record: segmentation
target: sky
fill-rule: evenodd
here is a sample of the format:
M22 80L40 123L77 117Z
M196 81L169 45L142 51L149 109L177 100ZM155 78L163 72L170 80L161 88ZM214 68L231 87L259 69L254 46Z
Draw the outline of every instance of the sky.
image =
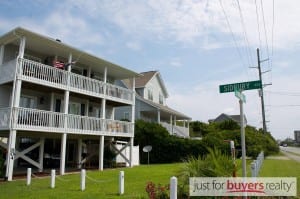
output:
M29 0L0 0L0 36L14 28L19 26L50 37L58 38L65 43L137 72L156 70L160 72L169 94L167 105L189 116L194 120L205 122L223 113L235 115L239 114L239 102L233 93L219 93L219 85L258 80L258 65L256 48L260 48L261 65L263 83L268 85L264 86L267 128L276 139L294 138L294 130L300 130L300 21L300 0L147 0ZM243 91L246 97L244 109L248 124L257 128L262 128L261 105L257 90Z

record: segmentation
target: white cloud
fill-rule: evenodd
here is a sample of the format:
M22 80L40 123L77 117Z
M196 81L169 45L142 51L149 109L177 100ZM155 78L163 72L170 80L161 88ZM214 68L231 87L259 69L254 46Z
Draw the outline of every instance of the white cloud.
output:
M127 43L126 41L126 46L130 49L136 51L142 50L141 49L141 47L139 43L135 41L128 41Z

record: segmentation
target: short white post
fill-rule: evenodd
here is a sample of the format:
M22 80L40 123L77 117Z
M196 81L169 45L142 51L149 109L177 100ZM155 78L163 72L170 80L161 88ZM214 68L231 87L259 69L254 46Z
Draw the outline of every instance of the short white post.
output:
M171 176L170 183L170 199L177 199L177 178L173 176L172 178Z
M119 195L125 194L124 193L124 171L120 171L119 174Z
M56 173L55 169L52 169L51 172L51 179L50 186L51 188L55 188L55 179Z
M85 183L86 171L87 170L83 169L81 171L81 181L80 185L81 191L84 191L85 189Z
M253 177L257 177L257 168L256 163L254 160L251 164L251 176Z
M27 168L27 185L28 187L31 183L31 178L32 172L31 168Z

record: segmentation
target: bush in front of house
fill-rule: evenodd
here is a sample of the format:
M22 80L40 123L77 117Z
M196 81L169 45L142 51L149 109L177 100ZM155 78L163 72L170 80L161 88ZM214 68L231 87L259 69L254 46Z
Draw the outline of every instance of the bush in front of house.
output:
M180 138L169 134L167 130L159 124L146 122L138 119L135 123L135 145L140 145L140 163L147 163L148 159L148 154L142 151L144 146L151 145L153 150L149 153L150 157L150 163L165 163L180 162L187 157L191 156L195 156L202 155L206 153L206 149L200 140L195 140Z

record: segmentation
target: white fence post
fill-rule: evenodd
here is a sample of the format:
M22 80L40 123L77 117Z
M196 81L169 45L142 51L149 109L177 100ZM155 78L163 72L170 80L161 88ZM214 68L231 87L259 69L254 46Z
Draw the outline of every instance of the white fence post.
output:
M84 191L85 189L85 183L86 171L87 170L83 169L81 171L81 178L80 185L81 191Z
M253 177L257 177L257 165L255 159L251 164L251 176Z
M28 187L31 183L31 178L32 172L31 168L27 168L27 183L26 183Z
M177 178L173 176L172 178L171 176L170 183L170 199L177 199Z
M51 179L50 186L51 188L55 188L55 177L56 173L55 169L52 169L51 172Z
M119 174L119 195L125 194L124 193L124 171L120 171Z

